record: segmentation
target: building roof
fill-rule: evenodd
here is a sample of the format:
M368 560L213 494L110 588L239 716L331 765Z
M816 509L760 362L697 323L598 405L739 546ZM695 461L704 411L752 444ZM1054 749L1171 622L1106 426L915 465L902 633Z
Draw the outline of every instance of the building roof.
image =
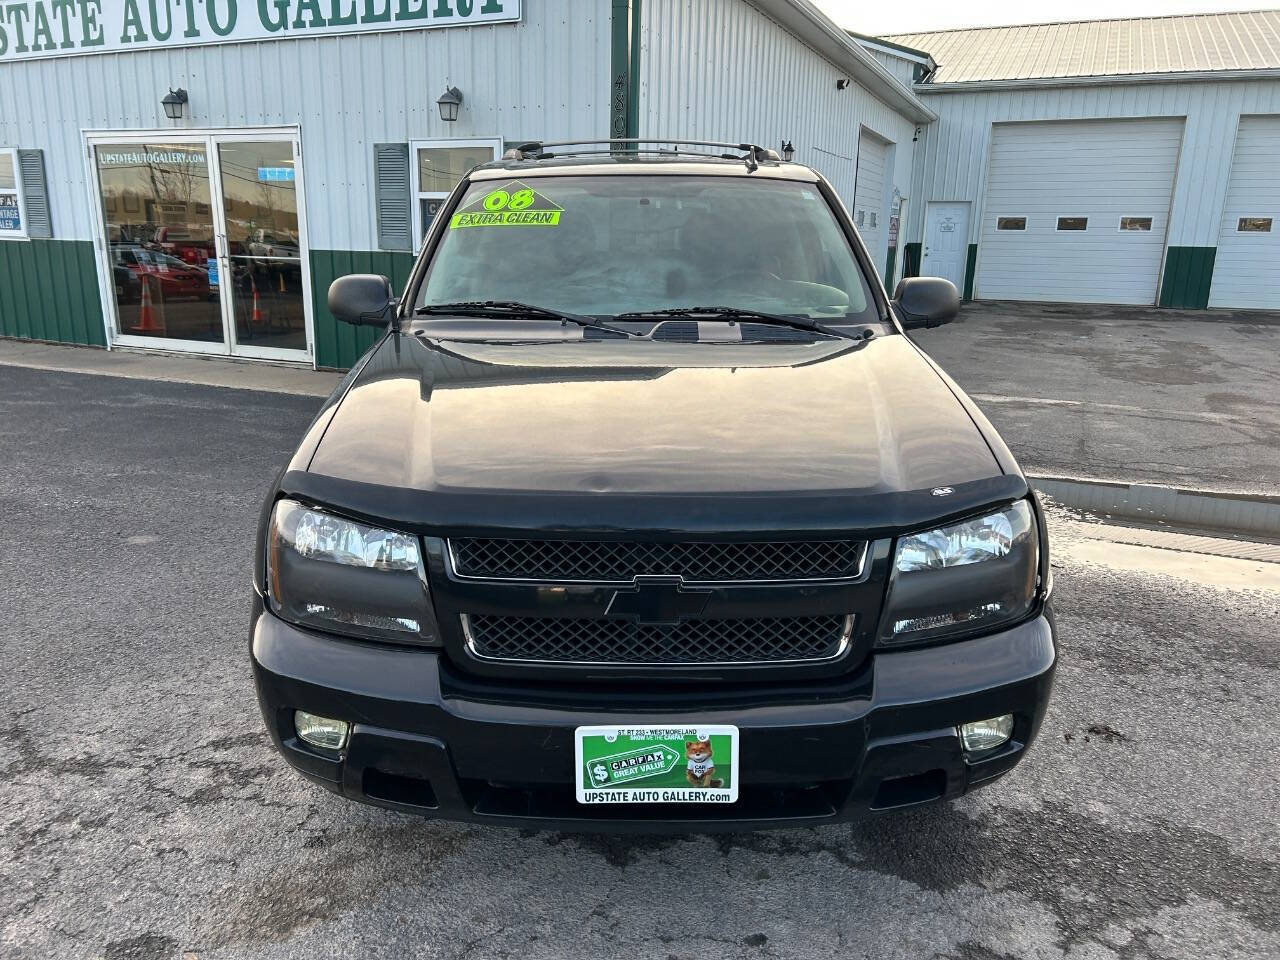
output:
M882 39L929 53L939 66L930 81L935 84L1241 71L1280 70L1280 9L1249 12L1084 21L940 31L895 35Z
M750 0L752 5L828 60L882 102L915 122L930 122L938 118L932 109L920 100L910 86L899 82L858 42L837 25L810 0Z

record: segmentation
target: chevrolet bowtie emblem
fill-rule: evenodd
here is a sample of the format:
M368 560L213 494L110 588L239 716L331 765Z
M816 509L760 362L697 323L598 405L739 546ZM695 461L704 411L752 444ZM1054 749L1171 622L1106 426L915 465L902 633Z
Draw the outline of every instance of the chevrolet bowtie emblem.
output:
M645 625L671 625L691 617L699 616L705 609L712 594L710 590L686 589L679 578L644 580L638 577L633 587L616 590L604 614L609 618L628 618Z

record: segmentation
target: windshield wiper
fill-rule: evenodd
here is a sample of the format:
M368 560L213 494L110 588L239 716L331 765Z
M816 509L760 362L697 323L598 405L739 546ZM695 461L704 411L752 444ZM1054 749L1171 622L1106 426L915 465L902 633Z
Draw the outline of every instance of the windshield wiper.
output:
M511 300L486 300L424 305L415 309L414 315L446 315L450 316L547 319L606 330L629 337L638 337L635 333L611 325L594 317L567 312Z
M835 337L849 337L849 335L829 327L815 320L795 315L776 314L747 308L724 306L697 306L638 311L617 314L613 320L638 320L656 318L695 318L702 317L732 320L754 320L762 323L779 325Z

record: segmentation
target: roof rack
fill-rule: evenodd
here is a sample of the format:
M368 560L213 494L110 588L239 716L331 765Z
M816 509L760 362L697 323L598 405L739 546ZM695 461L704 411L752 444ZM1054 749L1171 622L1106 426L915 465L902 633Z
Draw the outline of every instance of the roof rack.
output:
M569 156L656 154L666 156L681 155L680 147L715 147L742 152L713 154L693 151L692 156L715 156L721 159L739 160L745 163L749 171L755 171L761 162L781 162L777 151L753 144L695 140L675 140L667 138L618 138L606 140L574 140L550 142L530 141L504 151L503 160L542 160ZM549 151L554 147L606 147L609 149ZM660 147L642 147L641 144L654 144L671 145L667 150Z

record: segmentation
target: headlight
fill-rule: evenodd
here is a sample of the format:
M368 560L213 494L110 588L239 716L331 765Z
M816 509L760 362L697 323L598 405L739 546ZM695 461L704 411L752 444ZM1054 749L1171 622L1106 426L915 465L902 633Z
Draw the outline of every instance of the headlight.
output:
M885 611L881 618L880 647L944 638L1017 620L1027 614L1034 603L1038 568L1038 533L1029 502L1021 501L1004 510L946 527L902 537L898 541Z
M371 527L284 499L275 505L267 538L267 592L272 611L283 618L298 624L360 637L391 639L410 642L432 642L438 640L416 536Z

